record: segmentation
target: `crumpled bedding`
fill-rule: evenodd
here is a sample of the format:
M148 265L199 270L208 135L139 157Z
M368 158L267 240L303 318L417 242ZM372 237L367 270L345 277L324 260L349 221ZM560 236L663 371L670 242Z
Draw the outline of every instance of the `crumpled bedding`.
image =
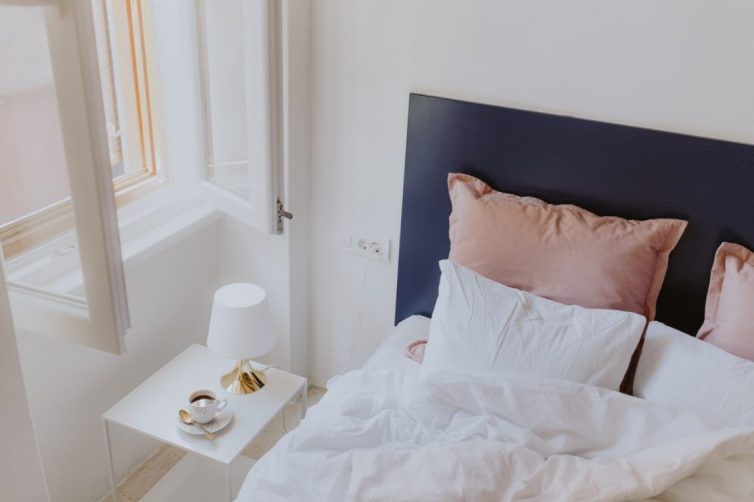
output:
M329 381L327 395L308 412L306 419L252 467L236 500L295 501L385 500L396 501L613 501L626 500L701 501L754 500L754 428L730 429L694 416L605 389L565 381L519 376L442 373L429 382L397 370L357 370Z

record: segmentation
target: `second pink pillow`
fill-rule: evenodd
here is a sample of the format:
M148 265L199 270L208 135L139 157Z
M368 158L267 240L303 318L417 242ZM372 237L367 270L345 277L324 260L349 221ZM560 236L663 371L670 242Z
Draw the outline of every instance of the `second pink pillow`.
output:
M705 321L697 337L739 357L754 361L754 253L742 246L730 243L724 243L717 249L711 275L705 310Z

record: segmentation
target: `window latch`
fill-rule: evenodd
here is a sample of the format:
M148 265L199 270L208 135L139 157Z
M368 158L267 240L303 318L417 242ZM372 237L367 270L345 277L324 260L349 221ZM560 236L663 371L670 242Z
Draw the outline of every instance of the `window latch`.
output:
M283 234L284 228L283 219L287 219L289 220L293 219L293 214L285 209L282 202L278 198L277 203L277 225L276 234Z

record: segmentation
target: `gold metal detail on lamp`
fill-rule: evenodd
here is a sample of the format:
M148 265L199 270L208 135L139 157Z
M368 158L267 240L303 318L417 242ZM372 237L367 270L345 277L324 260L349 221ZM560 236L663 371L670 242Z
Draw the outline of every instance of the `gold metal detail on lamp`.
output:
M266 385L267 377L263 372L255 370L252 366L250 360L239 360L236 364L233 370L221 377L220 381L222 386L227 392L240 395L253 393L262 388Z

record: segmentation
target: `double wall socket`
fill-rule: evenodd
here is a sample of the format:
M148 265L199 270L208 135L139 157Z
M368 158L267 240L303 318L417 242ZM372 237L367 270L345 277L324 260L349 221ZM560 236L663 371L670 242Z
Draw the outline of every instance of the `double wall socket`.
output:
M390 261L390 254L391 240L377 240L364 237L350 235L337 246L340 250L358 255L378 261Z

